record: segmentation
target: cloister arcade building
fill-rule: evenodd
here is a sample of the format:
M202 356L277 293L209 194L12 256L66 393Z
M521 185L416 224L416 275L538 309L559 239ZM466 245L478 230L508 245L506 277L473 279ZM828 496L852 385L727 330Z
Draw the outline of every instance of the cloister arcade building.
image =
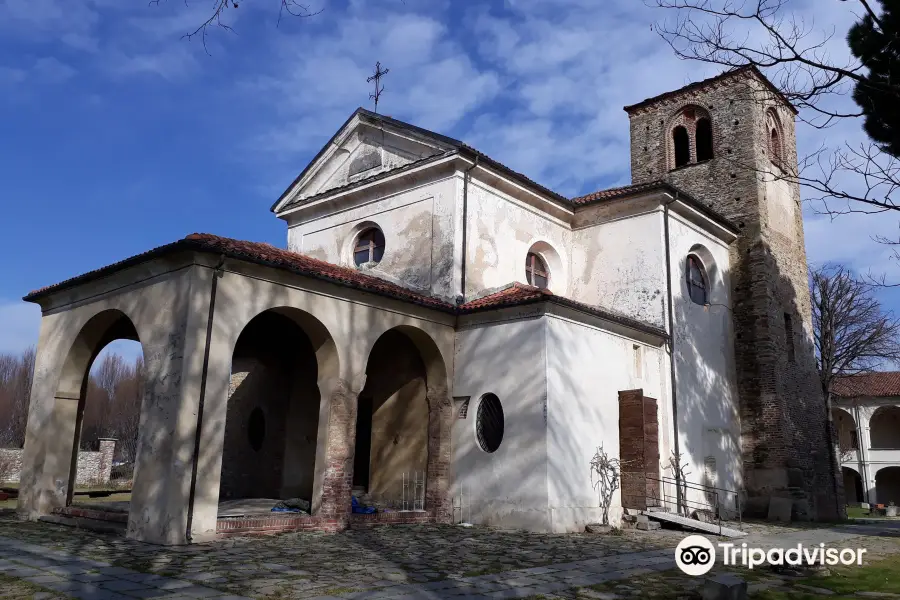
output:
M840 458L847 503L894 504L900 505L900 372L875 372L842 378L837 382L832 412L833 421L838 434Z

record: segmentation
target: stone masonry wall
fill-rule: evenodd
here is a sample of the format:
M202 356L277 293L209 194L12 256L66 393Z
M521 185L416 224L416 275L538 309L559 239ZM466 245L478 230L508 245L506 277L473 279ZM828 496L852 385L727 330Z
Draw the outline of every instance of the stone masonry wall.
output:
M113 458L115 447L115 440L100 440L100 451L78 451L76 485L93 485L109 483L110 479ZM18 482L21 470L23 449L0 449L0 461L10 461L10 467L9 472L5 474L0 473L0 483Z
M795 517L832 515L842 503L829 463L825 429L824 401L818 384L812 347L811 314L799 187L762 174L779 168L770 161L765 111L772 110L781 124L783 153L789 170L797 166L794 114L751 74L745 72L662 98L656 102L630 111L632 175L634 184L664 178L735 222L742 232L732 248L733 311L742 433L744 480L749 497L759 497L758 511L771 495L794 497ZM670 171L671 122L681 109L694 104L709 112L712 121L714 158L704 163L693 163ZM794 334L789 341L787 319Z

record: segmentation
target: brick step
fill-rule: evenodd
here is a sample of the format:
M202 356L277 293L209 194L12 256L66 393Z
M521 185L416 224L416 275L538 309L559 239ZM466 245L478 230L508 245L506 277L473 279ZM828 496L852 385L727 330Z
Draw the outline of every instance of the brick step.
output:
M121 522L94 519L78 517L68 516L60 514L52 514L39 517L39 521L49 523L65 526L78 528L98 532L124 536L126 532L126 524Z
M128 512L112 511L74 506L54 508L52 513L63 517L91 519L92 520L112 522L126 524L128 519Z

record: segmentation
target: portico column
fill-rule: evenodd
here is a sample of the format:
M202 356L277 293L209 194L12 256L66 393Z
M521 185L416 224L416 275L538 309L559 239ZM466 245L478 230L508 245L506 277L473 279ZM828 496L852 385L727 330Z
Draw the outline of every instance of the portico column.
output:
M869 424L872 413L870 407L864 406L860 406L857 412L859 432L859 454L861 464L860 473L863 479L865 501L871 504L877 503L875 488L874 474L871 469L870 458L871 440Z
M320 390L322 394L316 457L316 474L314 486L313 514L327 521L330 529L345 529L348 525L351 512L351 498L358 398L365 382L365 376L360 376L353 382L343 379L333 379L329 381L320 381Z
M428 431L428 446L426 496L426 509L430 511L438 523L450 523L452 519L452 504L450 496L452 415L452 402L447 388L429 386L427 390L427 398L429 410Z
M171 308L172 318L143 333L142 344L144 348L146 381L141 411L134 477L126 536L132 539L164 545L184 544L189 542L187 529L196 431L209 305L209 284L212 274L209 270L195 268L190 293L177 298Z

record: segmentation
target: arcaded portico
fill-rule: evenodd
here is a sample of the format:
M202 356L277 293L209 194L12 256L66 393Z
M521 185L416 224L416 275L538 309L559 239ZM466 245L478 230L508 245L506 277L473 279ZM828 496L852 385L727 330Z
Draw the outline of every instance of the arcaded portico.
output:
M270 345L294 379L285 398L273 405L284 415L272 414L271 423L296 423L299 430L280 438L282 463L270 455L257 468L279 471L267 480L249 481L249 488L280 497L309 495L313 506L310 527L337 529L350 517L350 491L358 395L367 385L366 369L373 349L384 335L404 341L422 368L420 397L408 399L423 402L427 495L424 508L430 520L448 520L448 485L451 403L448 393L448 365L453 363L453 321L439 301L429 307L398 300L413 296L401 288L380 282L367 294L365 278L352 289L329 280L316 262L290 256L291 263L279 262L279 250L263 245L241 248L198 236L149 253L105 278L70 282L30 295L44 309L26 444L19 510L27 516L46 514L71 502L73 462L84 396L85 377L93 357L112 339L125 338L141 341L148 372L148 388L142 408L136 469L128 520L129 537L172 545L215 535L221 483L233 483L222 476L229 400L235 376L253 357L240 354L252 351L254 326ZM279 351L279 337L287 338L292 356ZM278 385L271 372L264 379L271 385ZM310 440L314 448L296 448ZM261 260L260 247L271 255ZM380 359L390 365L391 355Z
M842 378L836 385L836 395L832 417L838 434L845 493L848 502L863 502L885 504L892 502L900 506L900 372L875 372Z

